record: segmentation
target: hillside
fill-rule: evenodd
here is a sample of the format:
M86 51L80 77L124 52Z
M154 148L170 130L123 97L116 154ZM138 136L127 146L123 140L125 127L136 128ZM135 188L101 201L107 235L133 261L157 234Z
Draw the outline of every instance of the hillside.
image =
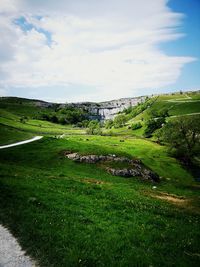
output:
M182 116L195 116L199 121L200 113L200 91L194 91L196 92L177 93L162 95L153 96L146 100L146 106L144 102L137 106L129 109L129 113L125 112L124 114L128 117L124 127L120 127L119 129L112 129L113 134L128 134L140 136L143 136L146 126L146 122L152 117L152 113L156 115L154 117L159 116L155 114L157 114L167 111L168 115L167 121L168 120ZM130 129L132 125L139 122L142 126L142 128L134 130ZM141 108L144 106L144 109Z
M130 108L128 108L116 116L122 115L126 117L125 125L118 127L112 124L111 128L107 129L105 123L98 124L102 133L89 135L90 122L84 126L86 116L90 115L78 105L65 107L50 103L16 98L0 98L0 145L31 138L36 135L44 135L42 139L28 144L0 150L0 222L9 229L18 240L23 249L42 267L91 266L181 266L199 266L199 246L200 200L199 183L194 177L190 170L169 152L166 144L160 144L156 139L154 132L151 137L145 138L144 133L146 124L153 114L158 115L162 110L170 112L165 120L172 121L184 115L199 119L200 108L199 104L200 96L199 92L189 93L153 96ZM137 173L132 176L115 175L109 170L122 171L130 168L130 162L134 162L131 168L137 168L148 174L143 177ZM85 161L72 160L65 155L72 155L76 158L77 154L82 155ZM133 131L132 125L139 122L143 126ZM113 160L92 161L96 156ZM149 174L157 176L158 180L147 179ZM64 115L69 121L62 124ZM57 117L57 123L48 120Z

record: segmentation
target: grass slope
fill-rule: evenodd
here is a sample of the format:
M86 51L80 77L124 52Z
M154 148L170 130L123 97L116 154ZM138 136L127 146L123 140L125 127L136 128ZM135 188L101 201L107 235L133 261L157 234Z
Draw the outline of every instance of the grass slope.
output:
M4 145L14 143L18 141L20 141L32 138L33 136L33 134L31 133L18 130L11 127L6 127L8 126L2 125L0 123L0 145Z
M133 138L127 139L122 144L119 137L96 137L71 136L62 140L49 138L19 147L11 148L0 152L1 163L0 190L0 222L9 227L25 250L39 261L40 266L56 267L79 266L199 266L199 229L200 217L198 211L199 200L197 186L190 175L173 159L167 155L165 148L151 142ZM88 153L102 154L113 153L118 155L135 156L141 158L143 162L161 175L165 175L155 191L150 183L143 183L136 179L126 179L109 175L98 165L76 163L64 158L62 153L64 149ZM188 201L186 205L172 204L166 199L159 199L155 197L164 193L172 193Z
M39 112L33 101L18 99L8 99L0 102L0 126L1 144L11 143L20 139L26 139L37 134L43 134L48 137L33 143L0 151L0 222L9 228L18 239L23 248L38 261L41 267L98 266L199 266L200 260L199 242L200 238L199 226L200 220L200 202L199 185L185 169L173 158L168 155L165 147L140 137L132 137L136 134L142 136L143 128L134 131L126 127L104 131L112 136L91 136L85 135L85 130L51 123L34 119L34 115ZM105 171L100 164L79 164L71 161L63 157L63 150L70 150L85 154L113 154L141 159L143 163L161 176L161 182L155 190L151 184L142 182L138 179L128 179L112 176ZM160 96L151 108L159 110L166 106L171 107L170 114L181 115L185 112L199 112L198 95L194 94L182 95L178 94L171 96ZM130 122L144 119L143 124L148 117L147 109ZM63 139L57 139L53 136L59 134L67 134ZM21 115L29 117L25 123L20 122Z
M200 93L197 94L194 95L196 96L191 97L187 94L164 95L156 96L156 100L150 108L145 110L145 111L134 118L134 120L141 120L142 118L145 120L149 118L149 114L153 111L157 111L158 112L164 109L168 109L169 111L169 115L172 116L176 116L195 113L200 113L200 102L198 101L197 101L199 96L200 98Z
M180 93L165 95L160 95L153 97L155 101L153 101L153 104L136 116L128 121L125 128L124 129L123 133L126 134L130 134L132 131L132 135L139 136L143 136L145 128L145 124L148 119L150 119L152 112L154 112L158 113L163 110L168 110L169 115L171 120L172 119L181 116L188 115L197 117L197 119L199 119L200 113L200 93L198 92L195 92L191 93L186 93L180 94ZM143 126L142 128L135 130L130 131L127 127L130 127L132 124L140 122ZM118 133L119 131L122 135L122 133L121 129L115 129L114 128L113 133Z
M28 136L28 133L36 134L49 135L70 134L84 134L86 130L78 128L75 128L69 125L70 126L65 126L58 124L52 123L50 122L33 119L28 119L24 122L20 122L20 116L17 115L6 110L0 109L0 128L3 128L3 127L16 129L16 131L26 132ZM2 144L3 140L3 138L1 142ZM26 115L26 113L23 114ZM3 129L1 130L4 131Z

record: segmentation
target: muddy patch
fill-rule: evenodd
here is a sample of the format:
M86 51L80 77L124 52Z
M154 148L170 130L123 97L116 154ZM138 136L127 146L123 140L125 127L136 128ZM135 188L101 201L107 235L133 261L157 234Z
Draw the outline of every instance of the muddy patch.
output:
M145 192L144 194L147 196L165 201L171 204L176 206L177 207L186 209L193 212L194 213L200 214L200 208L198 204L200 201L200 199L198 198L187 198L182 196L178 196L173 194L163 193L165 192L160 192L156 194L156 193Z
M89 178L85 178L80 181L82 181L86 183L99 185L108 184L112 184L110 183L105 181Z

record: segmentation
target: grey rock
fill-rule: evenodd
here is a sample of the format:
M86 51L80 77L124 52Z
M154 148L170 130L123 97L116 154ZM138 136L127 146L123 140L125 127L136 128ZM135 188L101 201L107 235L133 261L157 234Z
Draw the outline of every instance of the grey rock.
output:
M104 155L81 155L77 153L70 153L64 152L64 154L67 158L76 162L91 163L93 164L99 162L103 161L114 162L119 162L123 163L124 162L129 164L131 168L126 168L120 169L107 167L106 169L108 173L115 176L130 177L140 177L140 178L145 181L158 182L161 180L157 174L146 168L144 168L144 166L140 160L134 159L130 159L126 157L118 157L115 155L111 154L106 156Z
M109 173L115 176L129 177L133 176L132 175L129 169L121 169L107 168L108 173Z

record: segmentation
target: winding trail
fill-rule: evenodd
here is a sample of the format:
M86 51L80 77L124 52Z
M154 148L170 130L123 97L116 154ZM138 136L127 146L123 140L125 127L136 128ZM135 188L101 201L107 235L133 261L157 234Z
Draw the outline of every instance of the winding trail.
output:
M25 253L22 249L17 240L10 232L8 232L10 231L0 224L0 267L35 267L37 266L35 262L29 257L25 255ZM37 136L33 138L28 140L27 140L11 144L2 146L0 146L0 149L4 149L33 142L41 139L44 136Z
M32 142L39 140L43 138L43 136L38 136L34 137L34 138L22 141L11 144L0 146L0 149L3 149L16 146Z

